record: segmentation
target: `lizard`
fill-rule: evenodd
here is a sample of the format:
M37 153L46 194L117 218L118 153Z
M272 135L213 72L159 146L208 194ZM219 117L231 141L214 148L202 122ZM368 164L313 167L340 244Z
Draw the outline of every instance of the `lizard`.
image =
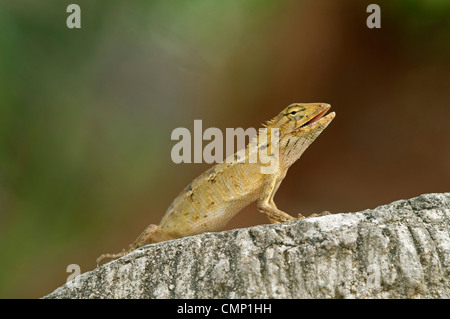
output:
M264 125L270 137L255 147L255 142L261 133L247 145L244 152L233 154L234 161L226 161L217 164L200 175L181 191L167 210L159 225L150 224L129 247L129 249L115 254L103 254L96 259L97 267L104 258L117 259L148 243L155 243L198 234L206 232L212 232L221 230L233 216L240 212L243 208L256 201L258 211L266 215L271 223L280 223L305 218L300 213L296 218L277 208L274 197L290 166L299 159L308 146L313 142L335 117L334 111L325 116L331 106L325 103L294 103L287 107L271 120L267 121ZM263 174L261 170L262 164L261 160L252 163L249 158L253 153L262 150L268 152L273 156L272 150L278 150L278 159L276 169L270 174ZM273 140L269 129L273 129L278 138ZM244 158L239 157L245 153ZM274 140L277 145L272 144Z

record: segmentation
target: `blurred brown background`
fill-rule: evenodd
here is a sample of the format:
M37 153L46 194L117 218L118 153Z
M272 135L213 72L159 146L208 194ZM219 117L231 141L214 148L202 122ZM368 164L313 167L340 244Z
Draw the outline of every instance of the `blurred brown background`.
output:
M381 8L381 29L369 29L366 25L368 1L340 0L271 1L267 0L193 1L75 1L81 8L82 29L72 31L66 27L66 6L74 1L6 1L0 4L0 297L36 298L47 294L65 282L68 264L78 264L83 272L94 269L96 257L104 252L115 252L127 247L149 223L157 223L178 192L209 165L172 163L170 155L172 130L178 127L192 129L194 119L203 119L203 128L258 127L292 102L328 102L337 114L336 119L291 169L277 194L277 205L287 212L308 214L328 210L336 213L357 211L425 193L450 191L450 2L417 0L377 1ZM227 229L266 223L253 204L231 221Z

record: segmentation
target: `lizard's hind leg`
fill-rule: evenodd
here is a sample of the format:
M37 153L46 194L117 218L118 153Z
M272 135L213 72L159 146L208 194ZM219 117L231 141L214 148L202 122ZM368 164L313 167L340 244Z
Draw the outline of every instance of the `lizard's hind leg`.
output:
M129 252L130 252L140 247L144 246L147 242L152 243L154 243L175 239L165 233L160 226L154 224L150 224L139 236L129 248Z
M147 243L155 243L173 239L172 237L168 235L162 230L160 226L154 224L150 224L129 247L129 249L125 251L124 249L121 253L111 254L103 254L97 258L96 262L98 268L99 262L106 258L114 259L122 257L138 248L142 247Z

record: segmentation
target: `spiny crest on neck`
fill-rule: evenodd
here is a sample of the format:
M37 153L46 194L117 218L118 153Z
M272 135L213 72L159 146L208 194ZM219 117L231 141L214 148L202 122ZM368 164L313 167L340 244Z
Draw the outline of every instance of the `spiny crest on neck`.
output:
M264 128L267 128L268 129L273 126L273 125L277 119L278 115L277 116L269 120L262 124Z

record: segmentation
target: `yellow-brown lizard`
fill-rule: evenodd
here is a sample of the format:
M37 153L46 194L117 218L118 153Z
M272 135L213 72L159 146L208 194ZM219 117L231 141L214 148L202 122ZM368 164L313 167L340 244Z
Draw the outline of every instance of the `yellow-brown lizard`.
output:
M223 228L229 220L245 207L253 202L257 201L257 209L268 217L271 223L279 223L304 218L300 213L296 218L278 209L274 202L274 196L286 174L288 169L302 154L335 117L334 112L324 116L331 106L324 103L308 103L306 104L291 104L273 119L267 122L265 126L268 130L267 139L255 147L256 138L245 148L245 158L240 158L240 152L233 155L235 161L226 161L216 165L199 176L178 195L168 209L159 225L151 224L144 231L128 249L116 254L103 254L97 260L97 265L105 258L118 258L144 245L148 242L154 243L197 234L205 232L217 231ZM274 172L270 174L263 174L261 169L264 165L259 159L255 162L249 161L254 152L264 150L274 157L273 150L278 150L278 164ZM276 129L277 138L273 139L270 129ZM279 144L272 147L272 141Z

